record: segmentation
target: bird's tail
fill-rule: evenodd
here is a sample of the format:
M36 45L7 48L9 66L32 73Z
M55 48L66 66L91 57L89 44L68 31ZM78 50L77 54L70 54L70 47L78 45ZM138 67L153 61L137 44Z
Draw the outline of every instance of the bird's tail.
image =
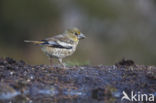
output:
M33 44L34 45L40 45L45 42L41 41L34 41L28 40L24 40L24 42Z

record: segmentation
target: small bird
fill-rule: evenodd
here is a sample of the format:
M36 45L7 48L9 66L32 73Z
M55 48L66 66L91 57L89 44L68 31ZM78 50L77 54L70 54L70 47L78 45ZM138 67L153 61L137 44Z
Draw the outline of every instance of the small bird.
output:
M78 28L70 28L72 29L68 29L62 34L61 34L48 38L47 38L43 40L36 41L26 40L24 42L30 43L41 47L41 49L49 58L51 66L52 66L52 58L57 58L61 64L62 64L64 68L65 67L64 62L63 64L62 59L73 54L75 51L80 39L84 39L85 37L86 36L82 33L80 31Z

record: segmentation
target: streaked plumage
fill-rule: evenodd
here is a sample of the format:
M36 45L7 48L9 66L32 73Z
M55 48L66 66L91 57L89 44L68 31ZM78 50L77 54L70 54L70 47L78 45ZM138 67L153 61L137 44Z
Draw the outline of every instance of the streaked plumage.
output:
M79 40L85 38L85 37L80 31L78 28L73 28L71 29L66 30L63 34L56 35L56 36L45 39L44 40L36 41L25 40L25 42L31 43L37 45L41 46L41 50L50 58L50 62L52 65L52 58L57 58L62 65L62 59L73 54L75 51L78 44Z

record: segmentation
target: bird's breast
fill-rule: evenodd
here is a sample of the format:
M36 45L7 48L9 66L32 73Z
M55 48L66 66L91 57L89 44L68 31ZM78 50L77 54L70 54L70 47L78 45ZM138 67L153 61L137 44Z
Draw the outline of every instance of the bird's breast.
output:
M48 47L42 47L42 51L48 56L58 58L63 58L71 55L75 52L76 48L76 46L74 46L70 49L68 49L56 48L50 47L46 46Z

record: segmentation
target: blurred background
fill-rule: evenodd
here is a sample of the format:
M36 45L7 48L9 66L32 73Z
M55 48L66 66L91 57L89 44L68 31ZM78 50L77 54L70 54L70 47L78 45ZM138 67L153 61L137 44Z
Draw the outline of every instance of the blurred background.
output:
M156 0L92 0L0 0L0 57L5 57L7 56L12 57L18 60L22 59L31 64L49 64L47 57L41 52L39 47L32 46L23 42L25 40L38 40L46 38L64 32L65 29L73 27L78 27L87 37L87 39L81 41L77 49L73 56L64 59L65 62L70 62L84 64L89 64L96 65L100 64L111 65L117 62L122 58L126 58L134 60L137 64L156 65L156 5Z

